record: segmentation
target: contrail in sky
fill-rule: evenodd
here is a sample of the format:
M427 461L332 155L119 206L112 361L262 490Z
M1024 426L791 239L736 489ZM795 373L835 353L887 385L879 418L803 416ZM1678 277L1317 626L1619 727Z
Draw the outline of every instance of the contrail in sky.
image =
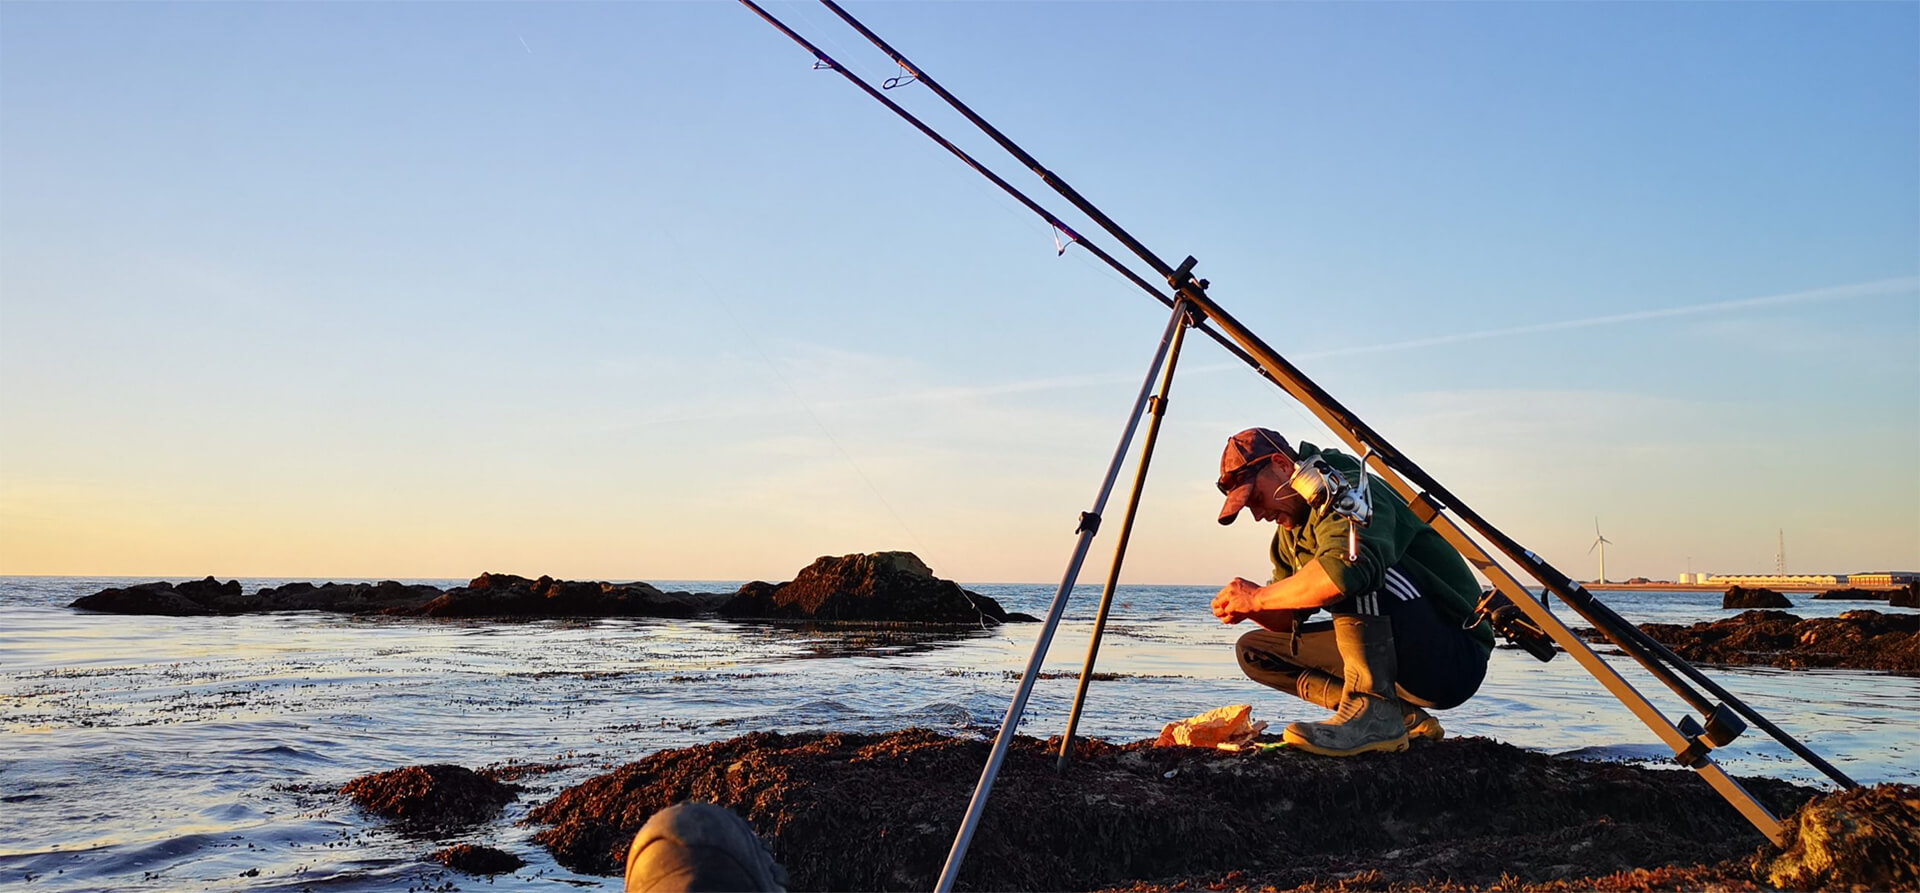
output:
M1889 279L1753 298L1737 299L1568 320L1497 328L1372 345L1348 347L1298 354L1299 358L1313 358L1390 351L1449 344L1507 336L1576 329L1630 322L1714 313L1743 309L1879 296L1920 290L1920 277L1901 277Z
M1712 314L1747 309L1866 298L1920 291L1920 276L1908 276L1759 297L1736 299L1440 335L1416 339L1290 354L1292 360L1396 351L1527 334L1562 331L1658 319ZM903 404L977 398L989 396L1138 382L1138 373L1092 373L968 387L944 387L902 393L822 401L812 404L820 408L841 408L859 405ZM649 420L643 424L741 417L764 411L764 407L688 417ZM1227 362L1183 367L1189 373L1229 371L1244 368L1242 364Z
M1759 297L1736 299L1440 335L1400 341L1288 354L1289 359L1310 359L1366 353L1389 352L1517 335L1578 329L1657 319L1702 315L1757 308L1865 298L1920 291L1920 276L1908 276ZM1075 375L971 387L938 388L900 394L824 402L819 405L832 407L877 403L907 403L968 398L1139 381L1136 373ZM1245 368L1240 363L1223 363L1189 366L1187 372L1213 372Z

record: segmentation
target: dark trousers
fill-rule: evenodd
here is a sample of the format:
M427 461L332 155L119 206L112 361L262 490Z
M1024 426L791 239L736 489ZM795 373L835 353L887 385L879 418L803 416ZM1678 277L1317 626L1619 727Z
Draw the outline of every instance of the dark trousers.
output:
M1475 693L1486 675L1487 654L1466 631L1440 617L1426 597L1404 599L1383 591L1386 596L1367 599L1348 597L1327 608L1332 613L1381 613L1391 619L1397 664L1396 691L1403 700L1418 706L1441 709L1457 706ZM1299 681L1302 671L1313 671L1341 680L1345 666L1335 644L1331 621L1300 624L1297 635L1260 629L1249 632L1240 638L1235 648L1242 671L1253 680L1293 695L1301 695Z

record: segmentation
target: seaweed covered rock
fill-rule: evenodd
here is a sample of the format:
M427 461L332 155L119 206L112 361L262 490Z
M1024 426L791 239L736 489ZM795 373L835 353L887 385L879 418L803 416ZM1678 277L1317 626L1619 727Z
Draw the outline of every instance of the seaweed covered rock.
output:
M1728 609L1768 609L1793 607L1790 600L1779 592L1761 587L1749 588L1736 585L1729 588L1723 596L1722 607Z
M959 880L971 889L1094 889L1144 880L1205 878L1243 872L1282 887L1374 871L1382 886L1447 878L1460 885L1596 876L1640 868L1709 863L1745 857L1759 839L1753 828L1692 773L1552 757L1477 738L1417 743L1408 752L1332 760L1294 752L1243 752L1081 742L1068 772L1055 771L1055 742L1017 737L1010 750ZM528 821L548 825L534 838L568 869L607 876L620 873L628 839L655 811L686 799L713 802L745 816L791 875L794 889L924 889L934 884L985 759L988 743L911 729L888 734L756 734L650 756L569 789L531 812ZM1814 792L1784 782L1752 778L1746 786L1778 813L1792 809Z
M362 776L347 783L340 790L364 810L399 824L407 831L429 833L452 830L491 820L504 805L517 797L517 789L460 766L447 764L432 764L404 768Z
M223 615L296 610L316 610L346 613L372 613L422 604L442 594L438 588L425 585L406 585L393 581L342 584L329 582L321 585L299 582L261 589L252 594L244 593L237 579L221 583L211 576L201 580L175 584L159 581L122 588L110 588L78 599L69 606L77 609L124 614L163 614L177 616Z
M455 588L415 608L391 612L436 617L650 617L686 618L712 608L723 596L702 597L687 593L667 593L645 582L624 583L563 581L545 575L533 580L514 575L483 573L464 587Z
M930 569L913 553L896 551L819 558L789 582L780 584L757 582L746 584L718 610L722 616L739 618L989 625L1032 618L1022 614L1009 614L993 599L967 591L952 581L936 578Z
M1806 803L1789 821L1787 846L1777 855L1756 858L1755 878L1782 889L1799 890L1820 889L1906 891L1920 890L1920 788L1903 784L1884 784L1832 794Z
M227 615L279 611L310 610L342 613L465 618L502 617L658 617L683 618L711 612L730 595L662 591L646 583L574 582L543 576L535 580L512 575L484 573L465 586L444 591L430 585L384 581L376 583L293 582L244 594L238 581L219 582L212 577L176 585L162 581L106 590L73 601L72 608L120 614L161 614L178 616Z
M1877 670L1920 675L1920 615L1864 610L1847 611L1834 618L1805 619L1783 611L1755 610L1717 621L1684 626L1675 624L1643 624L1639 628L1690 661L1740 665L1765 665L1786 668L1840 668Z
M1913 583L1901 589L1894 590L1889 599L1890 607L1920 608L1920 583Z
M1875 590L1846 587L1827 590L1812 597L1819 600L1855 600L1886 601L1894 593L1890 590Z
M430 858L450 868L467 874L490 875L514 872L525 865L524 860L510 853L491 847L469 844L460 844L433 852Z
M306 582L296 582L273 588L263 588L256 593L251 603L230 603L222 606L223 612L238 613L247 611L314 610L358 614L402 611L440 596L441 590L436 587L423 584L408 585L389 580L376 583L340 583L328 582L317 586Z
M141 615L185 616L209 615L217 612L202 602L177 589L172 583L157 581L120 588L108 588L75 600L68 606L76 609L109 613ZM230 581L237 587L237 581Z

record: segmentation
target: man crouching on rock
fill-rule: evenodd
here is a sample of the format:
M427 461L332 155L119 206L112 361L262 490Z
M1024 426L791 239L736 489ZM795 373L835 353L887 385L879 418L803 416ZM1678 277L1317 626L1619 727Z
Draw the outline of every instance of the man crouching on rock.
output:
M1337 712L1330 721L1290 723L1283 731L1289 746L1334 757L1408 748L1410 735L1439 740L1443 728L1424 708L1449 709L1471 698L1483 680L1493 641L1487 622L1466 626L1480 590L1464 558L1418 518L1386 483L1364 472L1355 458L1302 441L1297 451L1277 432L1254 427L1232 436L1223 453L1217 487L1227 496L1218 523L1231 524L1244 507L1259 521L1279 524L1270 548L1274 574L1267 586L1237 577L1212 600L1212 613L1228 625L1251 619L1264 628L1242 635L1236 646L1241 669L1253 680ZM1359 529L1358 559L1348 561L1349 521L1321 506L1311 506L1290 484L1300 458L1316 455L1352 483L1364 479L1374 508L1370 524ZM1323 607L1332 621L1301 622Z

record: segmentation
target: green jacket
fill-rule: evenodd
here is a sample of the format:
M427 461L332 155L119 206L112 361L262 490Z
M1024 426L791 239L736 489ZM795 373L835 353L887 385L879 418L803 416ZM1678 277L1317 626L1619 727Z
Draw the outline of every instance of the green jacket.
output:
M1374 509L1370 525L1360 528L1359 559L1349 564L1346 555L1349 521L1322 508L1312 509L1304 526L1296 529L1279 528L1270 549L1275 582L1290 576L1311 561L1317 561L1344 595L1361 595L1380 590L1387 568L1397 568L1430 600L1442 618L1460 624L1470 616L1482 590L1464 559L1432 528L1418 519L1390 486L1368 473L1365 478ZM1300 455L1309 456L1316 452L1351 482L1363 472L1357 459L1333 449L1322 450L1304 441L1299 444ZM1490 653L1494 635L1484 620L1469 631Z

